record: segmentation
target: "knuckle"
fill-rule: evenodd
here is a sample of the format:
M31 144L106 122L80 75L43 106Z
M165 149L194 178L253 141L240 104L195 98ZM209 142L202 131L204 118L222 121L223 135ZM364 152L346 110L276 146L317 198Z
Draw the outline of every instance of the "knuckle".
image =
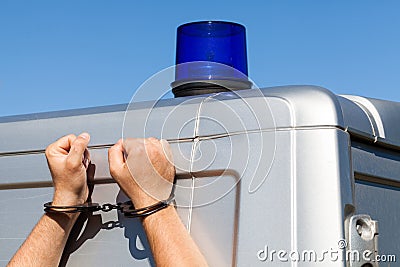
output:
M52 148L50 144L48 147L47 145L47 148L45 150L45 155L48 159L50 157Z
M74 140L75 138L76 140L76 135L72 134L69 134L65 136L66 138Z
M134 146L135 139L131 138L126 138L128 139L124 139L122 142L122 147L125 151L129 152Z
M54 143L46 147L45 152L46 159L47 157L48 159L52 157L54 154L55 147Z
M122 142L124 146L128 146L137 142L141 139L138 138L124 138L126 139L122 139Z
M84 139L82 138L77 138L74 143L74 147L83 148L81 147L86 147L86 144Z
M162 151L161 145L158 141L157 143L152 143L148 144L148 146L149 150L153 153L160 153L158 152Z
M69 140L67 141L72 143L75 139L76 141L76 135L72 134L69 134L65 136L59 139L60 141L60 139Z
M108 151L108 156L109 158L112 157L113 153L114 149L115 150L114 146L113 146L109 148Z
M160 140L154 137L150 137L146 139L148 140L146 141L149 141L153 143L158 143L159 141Z

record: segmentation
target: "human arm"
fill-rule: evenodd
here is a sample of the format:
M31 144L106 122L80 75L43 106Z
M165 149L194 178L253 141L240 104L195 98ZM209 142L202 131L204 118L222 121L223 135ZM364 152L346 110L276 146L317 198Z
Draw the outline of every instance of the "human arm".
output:
M86 200L88 196L87 177L86 171L90 161L87 146L90 138L88 134L84 133L77 137L73 135L64 136L46 148L46 156L53 181L54 189L53 206L67 206L83 204ZM78 216L78 213L46 213L41 218L28 237L10 261L7 266L58 266L61 256L70 232Z
M154 138L146 139L127 139L124 144L120 141L109 149L109 161L111 174L123 190L132 201L136 209L149 206L161 200L167 199L171 192L175 173L175 169L172 163L172 157L169 145L164 139L160 141ZM144 218L142 222L157 266L207 266L204 257L184 226L173 206L169 206L164 209ZM124 151L127 155L126 161L124 157Z

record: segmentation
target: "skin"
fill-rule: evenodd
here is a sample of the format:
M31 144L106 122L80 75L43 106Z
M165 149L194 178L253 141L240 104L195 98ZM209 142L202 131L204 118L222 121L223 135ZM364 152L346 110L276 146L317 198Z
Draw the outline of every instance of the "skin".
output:
M87 169L89 162L89 155L86 149L90 138L86 132L77 137L74 135L69 135L61 138L46 149L46 156L53 181L54 189L53 205L60 206L65 206L83 204L86 200L88 196L87 175ZM79 214L55 213L46 213L41 218L28 237L10 261L7 266L58 266L64 247L70 232Z
M175 169L172 162L172 155L168 143L164 140L160 141L154 138L146 139L126 139L124 145L121 140L109 149L109 164L111 174L124 192L130 197L136 208L146 207L168 197L171 191L175 173ZM46 156L53 181L54 189L53 205L60 206L81 205L87 200L89 193L87 182L90 157L87 146L91 137L86 132L78 136L70 135L61 138L46 149ZM169 206L164 209L144 218L142 222L150 244L157 266L207 266L205 259L183 225L173 206ZM28 237L10 261L7 266L58 266L63 251L70 232L79 214L75 213L46 213L41 218Z
M120 186L123 191L131 198L135 208L142 208L153 204L163 199L167 199L170 194L175 174L175 169L172 163L172 155L168 143L164 140L160 141L154 138L147 139L127 139L124 143L120 140L113 147L109 149L109 161L111 174ZM184 226L173 206L170 206L158 212L144 218L142 222L157 266L208 266L203 256ZM124 157L124 151L127 154L126 161Z

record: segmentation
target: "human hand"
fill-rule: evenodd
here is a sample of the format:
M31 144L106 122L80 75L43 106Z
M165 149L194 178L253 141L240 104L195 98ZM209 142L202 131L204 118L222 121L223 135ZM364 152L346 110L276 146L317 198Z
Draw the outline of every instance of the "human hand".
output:
M141 208L149 206L161 200L165 200L169 197L172 190L175 173L175 169L172 160L172 154L167 140L159 140L155 138L139 139L130 138L123 141L119 140L114 146L109 149L109 165L111 176L114 178L121 188L132 201L136 208ZM124 151L127 154L126 161L124 157Z
M89 134L83 133L77 137L72 134L63 137L47 147L45 153L53 181L54 189L53 205L58 206L64 206L79 205L85 203L88 197L89 191L87 184L87 169L90 163L90 155L87 148L90 138Z

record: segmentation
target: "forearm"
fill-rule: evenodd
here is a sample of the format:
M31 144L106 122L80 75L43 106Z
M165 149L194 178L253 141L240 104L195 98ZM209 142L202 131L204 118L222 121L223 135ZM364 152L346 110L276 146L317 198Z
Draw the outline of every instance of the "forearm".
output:
M169 266L207 266L206 261L181 221L174 207L170 206L143 219L143 226L147 235L148 240L150 244L156 264L158 267Z
M171 150L167 141L163 140L160 141L154 138L140 139L128 139L125 140L125 144L120 140L112 147L109 150L109 161L110 173L133 203L135 208L139 209L155 204L161 199L167 199L173 188L175 172ZM157 266L161 267L168 266L208 266L203 256L182 223L174 207L169 206L148 216L143 219L143 225ZM127 153L127 157L123 156Z
M48 213L43 215L28 237L11 260L7 266L58 266L63 251L70 232L79 214L75 213L74 214L60 213Z

